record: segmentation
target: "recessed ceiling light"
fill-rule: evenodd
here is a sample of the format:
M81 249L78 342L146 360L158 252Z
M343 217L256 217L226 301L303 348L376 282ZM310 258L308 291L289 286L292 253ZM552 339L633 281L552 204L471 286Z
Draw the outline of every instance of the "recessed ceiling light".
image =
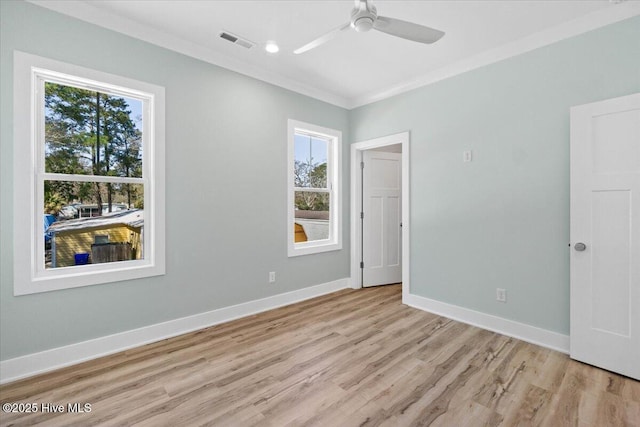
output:
M277 53L279 50L279 48L277 44L273 41L268 41L265 46L265 50L270 53Z

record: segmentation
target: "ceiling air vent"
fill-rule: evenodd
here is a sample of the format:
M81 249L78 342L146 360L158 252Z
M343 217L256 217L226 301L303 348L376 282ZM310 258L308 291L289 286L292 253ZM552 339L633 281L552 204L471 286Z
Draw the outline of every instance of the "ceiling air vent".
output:
M247 40L226 31L222 31L219 35L219 37L223 39L243 47L248 49L254 46L256 44L252 42L248 40Z

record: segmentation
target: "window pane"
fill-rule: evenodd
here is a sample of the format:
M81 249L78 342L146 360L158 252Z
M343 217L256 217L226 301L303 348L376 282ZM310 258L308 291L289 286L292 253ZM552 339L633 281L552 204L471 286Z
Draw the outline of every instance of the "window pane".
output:
M99 263L143 259L144 199L144 185L138 184L56 181L45 181L44 231L45 235L45 268L65 267L90 263Z
M49 173L80 174L86 175L142 177L142 101L125 97L109 95L104 93L49 82L45 82L45 170Z
M328 192L318 192L296 191L294 202L295 203L294 212L295 221L294 228L294 242L299 242L325 240L329 238L330 200L330 196Z
M302 134L295 134L294 139L294 186L302 188L327 188L327 171L328 149L329 144L327 140Z

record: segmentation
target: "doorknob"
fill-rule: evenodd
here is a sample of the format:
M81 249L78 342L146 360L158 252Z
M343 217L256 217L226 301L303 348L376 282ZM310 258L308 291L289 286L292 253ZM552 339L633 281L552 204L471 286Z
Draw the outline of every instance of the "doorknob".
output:
M586 248L586 244L579 242L581 243L577 243L574 245L574 249L577 251L584 251Z

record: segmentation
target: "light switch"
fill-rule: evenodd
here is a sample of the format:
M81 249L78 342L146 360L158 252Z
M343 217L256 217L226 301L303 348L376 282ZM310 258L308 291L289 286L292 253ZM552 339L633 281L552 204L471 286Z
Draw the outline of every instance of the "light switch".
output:
M463 151L463 162L471 162L472 160L472 151L470 150L466 151Z

